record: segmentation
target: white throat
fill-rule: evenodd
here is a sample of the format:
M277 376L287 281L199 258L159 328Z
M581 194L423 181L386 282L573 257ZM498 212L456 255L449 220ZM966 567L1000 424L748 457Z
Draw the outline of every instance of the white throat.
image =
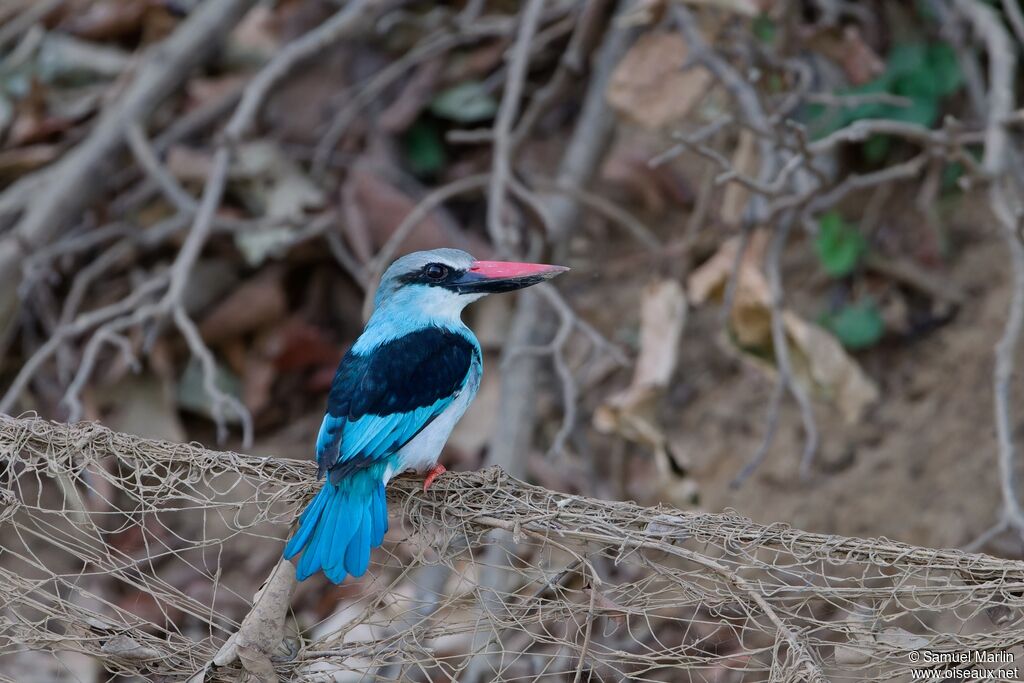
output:
M363 353L371 350L380 344L429 326L462 330L468 330L461 318L461 314L466 305L483 297L485 294L458 294L442 287L415 285L401 288L379 304L369 320L363 333L351 349L356 353Z

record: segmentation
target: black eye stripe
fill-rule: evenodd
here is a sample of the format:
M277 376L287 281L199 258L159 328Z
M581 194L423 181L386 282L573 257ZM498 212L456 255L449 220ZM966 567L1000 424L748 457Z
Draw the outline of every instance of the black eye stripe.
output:
M458 280L465 271L461 270L449 265L441 263L429 263L419 269L398 277L398 282L404 285L409 284L417 284L435 286L444 286L453 281ZM431 273L431 269L436 269L439 268L440 272Z

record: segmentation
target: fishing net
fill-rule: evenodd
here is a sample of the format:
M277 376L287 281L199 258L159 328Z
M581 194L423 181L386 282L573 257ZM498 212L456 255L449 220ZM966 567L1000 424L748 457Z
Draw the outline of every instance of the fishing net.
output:
M292 601L283 642L271 658L276 676L288 681L621 681L913 680L915 670L939 677L1010 676L1023 644L1024 562L897 543L808 533L779 524L765 526L732 514L703 514L560 494L514 480L496 469L442 476L425 495L417 478L398 478L389 488L392 529L365 577L334 588L318 576L301 584ZM0 680L90 680L237 681L243 673L239 665L209 665L252 607L253 596L277 562L295 516L317 487L313 462L212 451L194 445L145 440L91 424L63 425L40 420L0 417Z

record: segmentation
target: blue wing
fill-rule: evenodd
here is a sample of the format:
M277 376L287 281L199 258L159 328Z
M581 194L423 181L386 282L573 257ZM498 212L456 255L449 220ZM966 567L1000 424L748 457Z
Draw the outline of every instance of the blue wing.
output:
M448 407L464 386L474 359L479 362L479 348L475 342L459 332L431 326L382 344L368 354L347 353L339 366L329 395L327 416L323 420L317 442L317 458L321 474L329 471L334 482L399 450Z

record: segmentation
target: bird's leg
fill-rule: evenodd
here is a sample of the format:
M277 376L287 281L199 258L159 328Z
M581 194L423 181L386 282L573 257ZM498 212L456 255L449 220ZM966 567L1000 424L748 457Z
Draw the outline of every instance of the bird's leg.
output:
M446 468L438 462L433 468L428 471L423 486L423 491L426 492L438 476L446 472Z

